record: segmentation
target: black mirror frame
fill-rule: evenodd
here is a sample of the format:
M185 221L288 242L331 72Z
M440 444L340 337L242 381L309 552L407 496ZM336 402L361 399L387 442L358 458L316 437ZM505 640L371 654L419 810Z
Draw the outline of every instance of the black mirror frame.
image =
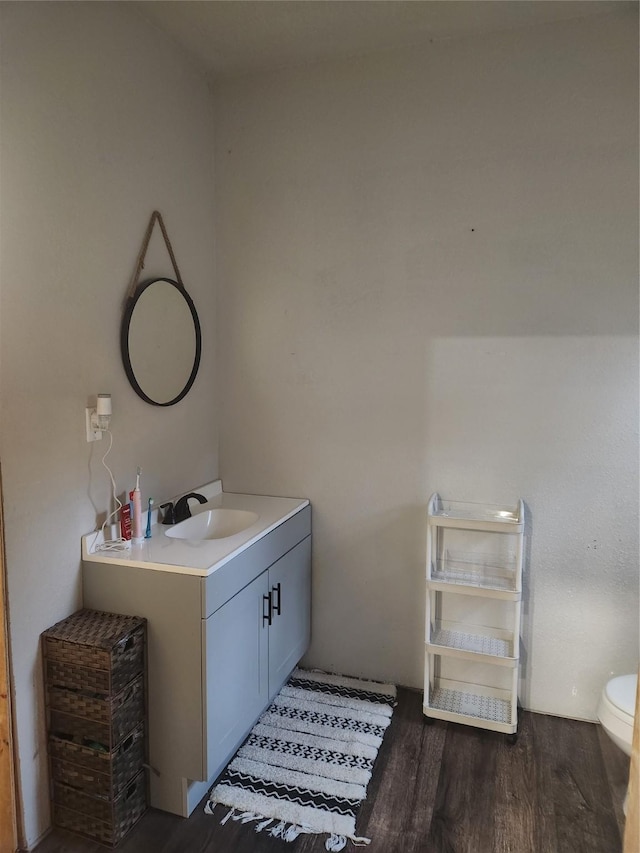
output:
M193 301L184 287L174 280L169 278L159 277L145 282L137 286L135 292L127 300L121 325L120 343L121 347L121 354L126 375L135 392L146 402L155 406L168 407L176 404L182 400L193 386L200 365L202 340L199 318ZM130 358L128 339L132 314L141 295L148 287L159 281L164 281L174 286L184 298L190 310L194 324L196 340L196 349L193 367L190 375L182 391L172 400L165 402L158 402L150 398L139 385L134 373Z

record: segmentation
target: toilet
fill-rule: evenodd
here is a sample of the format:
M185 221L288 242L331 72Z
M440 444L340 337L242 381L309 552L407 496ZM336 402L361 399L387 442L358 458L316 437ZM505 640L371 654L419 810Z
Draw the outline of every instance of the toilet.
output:
M636 694L638 678L637 674L619 676L612 679L607 683L601 695L597 713L597 717L608 735L627 755L631 755Z

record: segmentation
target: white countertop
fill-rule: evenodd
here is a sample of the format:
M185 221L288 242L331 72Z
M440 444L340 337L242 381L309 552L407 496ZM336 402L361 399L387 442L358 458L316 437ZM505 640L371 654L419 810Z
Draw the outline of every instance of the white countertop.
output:
M157 523L158 513L157 508L152 515L151 538L122 551L100 550L103 535L95 531L82 537L82 560L88 562L112 563L146 569L207 576L249 547L266 534L308 505L309 501L305 499L221 492L221 481L191 490L208 498L207 503L202 505L190 502L192 516L212 508L225 508L246 510L257 513L258 519L254 524L237 534L221 539L195 541L172 538L166 535L167 526ZM143 527L146 527L147 513L143 511Z

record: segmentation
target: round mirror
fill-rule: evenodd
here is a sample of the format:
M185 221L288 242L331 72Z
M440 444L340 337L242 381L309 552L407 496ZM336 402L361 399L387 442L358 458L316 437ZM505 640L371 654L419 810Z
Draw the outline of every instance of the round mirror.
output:
M192 386L198 370L201 353L201 329L194 303L184 288L171 279L159 278L140 284L127 302L121 328L121 349L124 367L129 380L136 393L148 403L160 406L170 406L180 401Z

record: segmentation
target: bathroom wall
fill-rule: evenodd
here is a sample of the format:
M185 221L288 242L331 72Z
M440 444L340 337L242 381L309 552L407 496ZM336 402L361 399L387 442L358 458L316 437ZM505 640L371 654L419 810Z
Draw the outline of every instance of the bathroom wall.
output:
M2 112L0 141L1 451L4 487L10 627L20 781L27 841L31 846L50 824L39 634L81 605L80 536L92 530L109 504L109 476L100 463L108 442L86 443L84 407L101 391L113 396L113 448L108 459L120 491L133 487L136 466L142 466L142 495L163 500L217 475L217 415L215 375L215 296L213 283L212 114L209 87L170 40L141 20L125 3L0 3ZM120 359L119 326L123 303L152 209L161 210L184 281L200 313L203 335L202 367L191 392L182 403L169 409L148 406L129 388ZM144 276L172 273L168 256L155 235Z
M611 14L437 44L419 49L241 79L216 87L216 225L220 315L221 471L226 489L307 496L313 504L313 640L307 664L422 687L425 511L433 490L450 499L527 504L528 530L523 631L522 704L536 711L594 720L598 695L609 676L635 670L638 659L638 15L612 6Z

